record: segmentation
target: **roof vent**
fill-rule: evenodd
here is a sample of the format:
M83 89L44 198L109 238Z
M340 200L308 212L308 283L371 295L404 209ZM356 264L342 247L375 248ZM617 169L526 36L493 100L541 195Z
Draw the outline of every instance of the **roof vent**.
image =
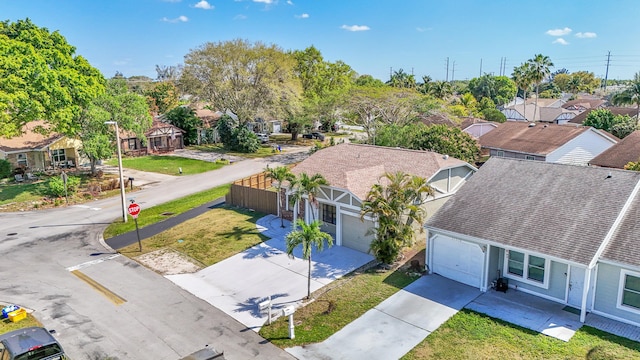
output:
M528 127L534 127L535 125L536 124L532 122L528 124Z
M607 177L606 176L607 179L612 178L612 174L609 170Z
M449 155L445 154L444 156L443 154L443 159L446 160L449 158Z

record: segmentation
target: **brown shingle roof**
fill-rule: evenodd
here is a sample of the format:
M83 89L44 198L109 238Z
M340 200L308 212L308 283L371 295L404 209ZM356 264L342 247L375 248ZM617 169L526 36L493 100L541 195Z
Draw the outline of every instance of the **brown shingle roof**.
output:
M493 149L513 151L530 154L547 155L577 136L591 129L587 127L566 126L553 124L546 124L508 121L501 124L495 129L479 138L481 147Z
M27 124L22 130L23 132L21 136L15 137L8 139L4 138L0 138L0 150L7 152L15 152L41 149L51 144L64 137L64 135L58 134L52 134L44 135L33 131L37 127L47 126L43 121L35 121Z
M471 179L426 222L428 227L466 235L504 245L536 252L583 264L590 262L640 179L640 172L500 158L490 158ZM637 241L637 230L630 228L628 241ZM627 259L612 250L607 254L613 259ZM635 246L634 253L638 253L640 247ZM640 256L636 255L635 264L640 260Z
M435 152L411 150L377 146L346 143L328 147L318 151L292 169L293 174L306 173L310 175L318 173L324 176L331 186L348 190L361 199L365 199L368 192L386 172L393 173L400 171L429 179L442 169L468 165L464 161L450 157L446 157Z
M615 115L626 115L634 118L637 114L637 108L621 107L609 107L607 108L603 108L611 111ZM569 121L570 123L581 124L584 122L588 114L592 111L597 109L589 109L577 115Z
M640 158L640 130L637 130L597 156L590 161L590 165L613 168L623 169L626 164L630 162L637 162Z
M592 99L580 98L582 99L577 99L569 101L561 106L566 109L572 108L579 109L594 109L600 107L606 103L603 99Z

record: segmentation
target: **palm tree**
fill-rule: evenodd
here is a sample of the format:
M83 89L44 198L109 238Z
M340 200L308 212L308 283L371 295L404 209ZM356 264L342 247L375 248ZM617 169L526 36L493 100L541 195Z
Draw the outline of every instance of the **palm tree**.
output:
M451 83L444 81L437 81L431 83L428 90L431 95L438 99L445 99L454 92L452 88Z
M269 168L268 165L265 170L267 178L269 178L275 181L274 187L276 188L277 193L278 205L278 209L281 221L281 227L284 228L282 206L281 195L281 191L283 187L283 183L286 181L292 181L294 177L289 168L285 166L281 166L273 168Z
M554 66L549 57L541 54L536 54L533 59L529 59L527 63L529 64L530 76L532 83L536 85L536 101L534 111L534 122L537 113L538 105L539 86L550 74L550 68Z
M635 104L637 107L637 121L640 121L640 72L637 72L634 76L634 78L630 86L621 92L616 94L612 98L612 102L617 105L624 105Z
M311 261L313 248L314 247L319 251L323 251L325 240L330 248L333 244L333 239L331 235L320 230L320 221L314 221L307 225L302 219L298 219L296 223L301 229L293 231L286 235L286 251L289 257L293 258L293 251L298 245L302 245L302 258L308 261L308 290L307 299L310 299L310 286L312 265Z
M396 260L403 247L412 245L414 237L414 223L420 224L420 228L424 222L425 211L422 206L428 197L434 194L433 190L427 183L425 179L401 172L393 174L387 173L383 176L384 180L373 186L363 204L361 216L370 215L375 219L377 225L374 231L376 235L371 245L371 250L376 258L383 263L391 263Z
M296 204L306 196L310 206L312 218L315 222L315 214L313 209L317 204L316 194L319 190L321 185L327 185L328 183L326 179L320 174L314 174L312 177L305 173L301 173L297 178L293 179L290 183L293 191L290 200L293 204Z
M523 91L524 99L524 113L523 115L526 121L526 96L528 88L530 87L532 82L530 76L531 71L529 70L530 66L528 63L524 63L519 66L514 68L514 70L512 74L512 78L520 90L521 89ZM514 106L515 104L515 98L514 100Z

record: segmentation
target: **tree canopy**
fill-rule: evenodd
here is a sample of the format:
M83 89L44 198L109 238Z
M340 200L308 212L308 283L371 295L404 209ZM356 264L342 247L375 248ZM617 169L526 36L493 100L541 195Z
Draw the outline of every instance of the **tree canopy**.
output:
M7 136L19 135L24 125L31 121L40 120L47 122L51 131L73 135L80 130L76 121L84 107L88 106L95 97L104 92L105 88L103 75L82 57L75 55L75 47L71 46L59 32L51 32L47 29L36 26L27 18L13 23L8 21L0 22L0 135Z
M189 52L185 57L185 64L179 80L179 85L184 91L222 111L229 110L239 117L240 122L245 123L258 117L269 118L277 118L296 112L299 108L302 91L299 79L295 75L295 59L274 45L267 45L260 42L251 43L240 39L214 43L209 42Z
M505 76L493 76L485 73L482 77L471 79L468 85L468 89L478 101L482 100L484 98L488 98L492 100L495 105L502 105L512 100L516 94L517 88L514 81Z

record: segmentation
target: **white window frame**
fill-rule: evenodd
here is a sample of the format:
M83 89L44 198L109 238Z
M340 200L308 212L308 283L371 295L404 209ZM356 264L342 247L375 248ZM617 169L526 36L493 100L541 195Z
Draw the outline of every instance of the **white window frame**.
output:
M538 287L548 289L549 287L550 268L551 260L541 255L519 250L513 250L505 249L504 254L504 264L502 273L504 277L508 278L524 283ZM543 282L539 282L528 278L529 266L529 260L530 256L533 256L544 259L545 262L544 267L544 277ZM509 273L508 267L509 267L509 251L513 251L524 254L523 273L522 277L515 274Z
M499 157L504 157L505 155L504 156L504 151L500 150L499 150L497 151L496 152L496 156Z
M620 274L618 292L618 296L616 306L619 309L635 313L636 314L640 314L640 309L632 306L626 305L622 303L623 299L624 289L625 284L626 276L631 276L635 277L640 278L640 273L624 269L621 269Z
M28 167L28 158L27 153L18 153L16 156L16 162L18 167L23 167L21 166Z
M52 149L51 152L51 161L56 164L66 163L67 162L66 153L65 149Z

